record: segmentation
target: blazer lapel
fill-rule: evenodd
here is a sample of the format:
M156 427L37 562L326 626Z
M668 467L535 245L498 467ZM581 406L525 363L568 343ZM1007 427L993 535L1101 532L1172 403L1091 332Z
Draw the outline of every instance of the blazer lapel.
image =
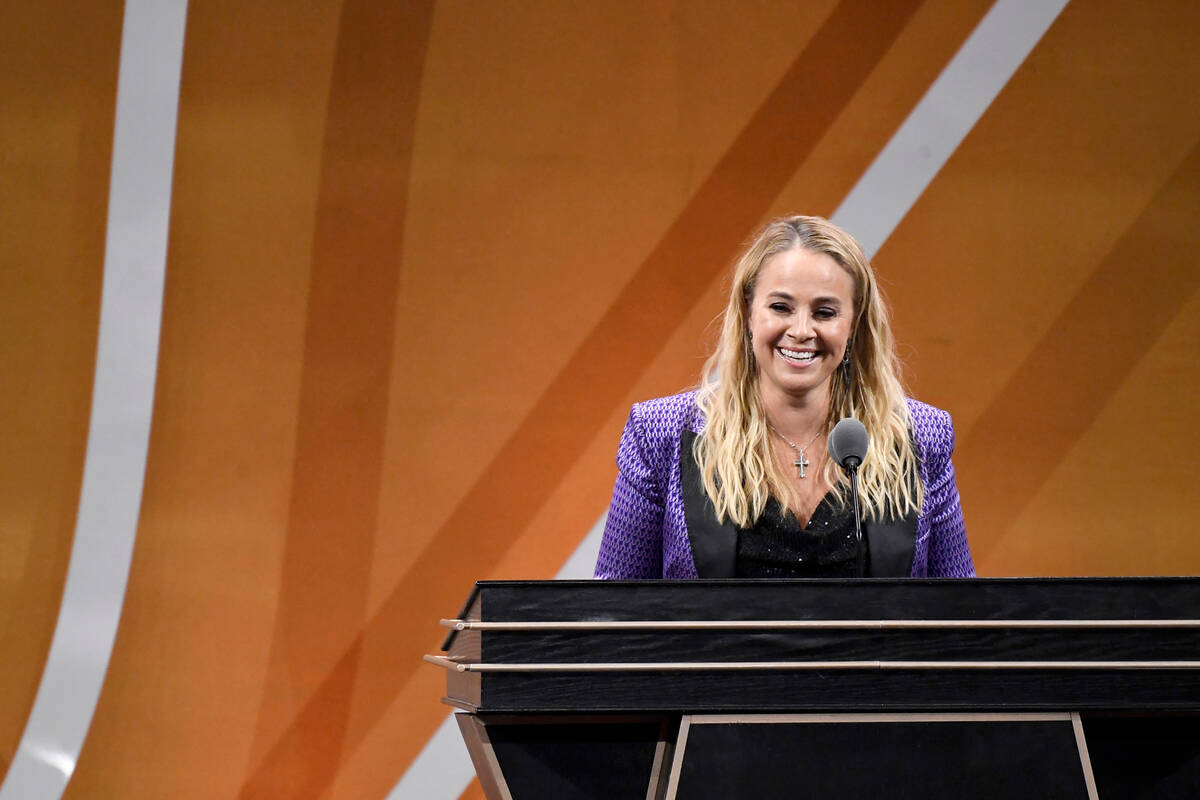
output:
M714 506L705 492L698 467L693 456L693 445L697 434L685 429L681 435L679 461L686 525L698 578L726 578L735 576L737 528L730 520L722 524L717 518Z

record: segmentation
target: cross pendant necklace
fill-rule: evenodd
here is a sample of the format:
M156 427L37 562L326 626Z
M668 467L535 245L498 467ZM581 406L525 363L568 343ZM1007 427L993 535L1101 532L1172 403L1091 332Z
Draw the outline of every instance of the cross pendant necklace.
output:
M805 460L803 448L798 453L796 460L792 463L798 468L798 474L800 478L805 478L805 468L810 465L809 461Z
M792 442L770 423L768 422L768 427L786 443L791 448L796 452L796 458L792 463L797 469L799 478L804 479L806 476L805 468L810 466L810 462L805 458L805 452L814 442L821 432L819 428L817 432L807 444L802 447Z

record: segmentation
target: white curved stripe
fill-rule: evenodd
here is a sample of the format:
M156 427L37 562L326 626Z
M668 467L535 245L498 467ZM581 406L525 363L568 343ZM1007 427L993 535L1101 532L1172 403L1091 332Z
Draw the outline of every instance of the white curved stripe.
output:
M0 800L51 800L60 798L72 775L98 701L122 607L139 514L152 413L161 313L186 0L126 0L119 67L100 319L88 441L72 552L56 628L34 706L0 793Z
M574 552L568 559L554 578L558 580L587 579L592 578L599 553L600 545L608 514L607 509L592 527Z
M857 237L869 259L873 257L1036 45L1065 6L1068 0L999 0L992 7L839 206L831 220Z
M997 0L834 213L832 220L854 234L872 258L1058 16L1068 0ZM474 773L451 714L389 795L387 800L454 800L463 792ZM577 550L558 577L589 577L607 516L606 512L588 533ZM580 565L586 549L590 562Z

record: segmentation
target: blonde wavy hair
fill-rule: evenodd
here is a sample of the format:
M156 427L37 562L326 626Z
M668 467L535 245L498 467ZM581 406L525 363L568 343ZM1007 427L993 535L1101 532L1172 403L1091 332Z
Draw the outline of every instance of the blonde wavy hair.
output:
M706 363L696 401L707 417L705 428L694 442L694 453L706 492L722 522L727 518L746 528L760 517L770 496L775 496L785 513L799 507L795 492L773 455L767 419L758 389L756 364L748 336L748 312L763 263L778 253L800 248L829 255L852 276L854 284L854 321L850 348L852 381L847 391L841 364L831 377L830 404L823 431L827 434L842 417L853 416L862 422L871 436L868 451L859 471L860 500L864 517L877 519L905 515L921 508L923 489L910 432L911 416L906 402L887 309L871 267L854 237L821 217L799 216L774 220L759 233L736 262L717 347ZM822 473L844 504L848 498L849 481L832 459L826 459Z

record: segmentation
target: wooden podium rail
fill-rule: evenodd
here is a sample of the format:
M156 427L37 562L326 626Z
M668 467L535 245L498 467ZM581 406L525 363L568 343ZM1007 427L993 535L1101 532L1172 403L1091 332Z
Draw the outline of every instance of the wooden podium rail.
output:
M440 656L425 657L447 670L446 702L466 711L458 720L489 798L556 797L704 798L737 796L1040 797L1134 797L1151 788L1160 796L1200 797L1200 578L1140 578L1136 579L794 580L480 582L454 620Z

